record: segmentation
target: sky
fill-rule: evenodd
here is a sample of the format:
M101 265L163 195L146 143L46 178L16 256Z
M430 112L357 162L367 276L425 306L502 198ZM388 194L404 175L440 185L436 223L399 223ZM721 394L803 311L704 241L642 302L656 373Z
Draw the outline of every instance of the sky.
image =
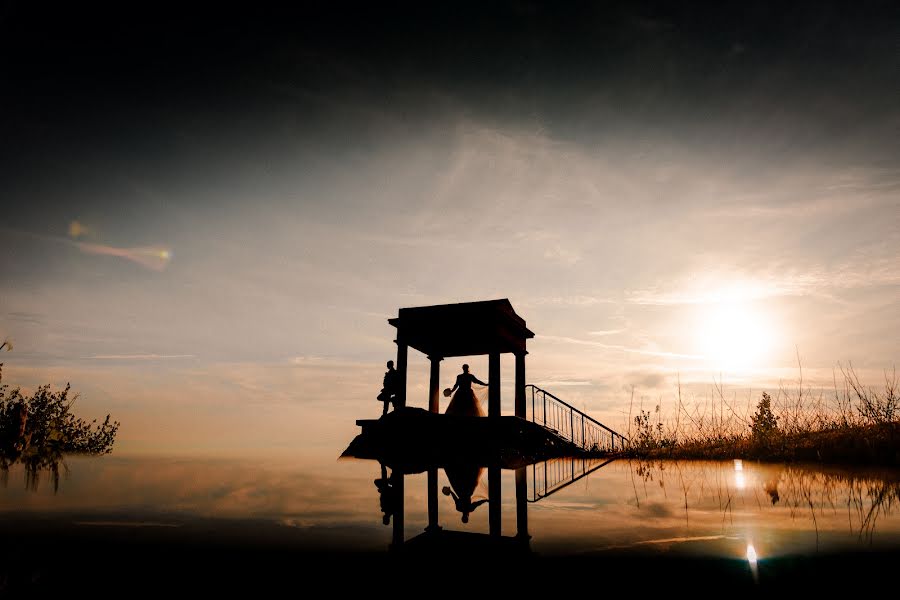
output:
M26 387L72 382L81 412L122 421L116 451L142 453L273 453L336 456L358 430L353 420L377 416L384 363L395 356L394 329L386 322L402 307L507 298L537 336L529 342L527 379L618 428L635 408L670 403L680 380L690 398L702 403L716 384L743 398L784 385L831 389L834 369L849 365L876 384L900 357L900 12L891 2L824 3L581 3L403 4L312 3L288 9L265 4L89 3L77 6L12 2L0 3L0 336L13 340L13 351L2 355L4 383ZM411 353L410 404L426 406L427 360ZM503 357L504 410L512 411L512 358ZM441 377L449 387L464 360L447 359ZM487 360L473 356L472 372L486 379Z

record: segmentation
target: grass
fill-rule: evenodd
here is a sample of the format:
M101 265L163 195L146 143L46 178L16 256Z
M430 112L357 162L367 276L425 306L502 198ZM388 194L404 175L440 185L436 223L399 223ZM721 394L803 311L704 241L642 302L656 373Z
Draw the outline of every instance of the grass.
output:
M813 393L802 385L802 366L800 383L794 391L780 387L773 396L763 391L754 408L750 397L745 407L736 407L737 402L726 398L721 386L716 386L716 393L703 411L696 404L689 410L682 401L680 383L675 416L664 419L658 405L652 413L641 408L630 424L628 435L631 441L626 456L641 458L704 459L745 458L766 461L810 461L861 464L900 465L900 398L895 370L885 374L883 387L875 388L862 384L852 366L840 369L840 380L835 372L833 393L827 395L823 389Z

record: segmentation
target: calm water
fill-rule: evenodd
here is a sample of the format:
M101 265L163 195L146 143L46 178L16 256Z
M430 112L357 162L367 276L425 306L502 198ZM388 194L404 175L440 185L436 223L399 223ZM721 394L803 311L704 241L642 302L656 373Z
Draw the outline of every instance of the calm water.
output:
M517 489L515 471L500 470L499 500L494 509L494 525L507 538L527 528L527 549L540 556L619 554L637 551L676 556L694 556L748 560L748 552L760 562L783 555L900 548L900 471L765 465L749 462L654 462L616 461L609 463L559 460L525 467ZM56 491L47 473L35 486L28 483L22 468L13 466L0 491L0 522L7 533L32 527L115 536L152 536L154 540L174 539L201 530L213 539L255 542L273 540L289 546L387 552L395 533L408 543L429 525L427 472L402 476L402 494L398 494L400 475L371 461L343 460L300 468L288 462L112 457L69 459ZM433 494L436 522L445 530L485 534L491 533L491 502L478 502L489 497L489 472L476 468L437 472ZM457 507L467 500L474 506L465 523ZM398 513L402 510L402 530L396 528Z
M851 548L891 547L900 544L900 472L885 470L864 471L802 466L777 466L746 462L589 462L562 460L527 466L527 523L531 550L539 554L578 554L648 546L663 552L683 552L742 558L751 544L760 559L779 554ZM394 525L385 526L380 493L374 481L383 475L377 461L341 460L316 468L296 468L288 462L110 457L69 459L56 492L47 472L31 490L20 467L13 466L0 491L4 516L70 519L78 527L185 527L198 518L236 522L251 520L287 530L298 539L388 552ZM478 505L464 524L453 498L440 492L452 483L443 469L438 469L438 520L443 529L489 534L489 502ZM404 475L404 540L417 536L428 525L426 472ZM515 472L501 469L501 535L517 534ZM473 502L489 497L486 468L474 484ZM323 530L335 532L333 540L322 537Z

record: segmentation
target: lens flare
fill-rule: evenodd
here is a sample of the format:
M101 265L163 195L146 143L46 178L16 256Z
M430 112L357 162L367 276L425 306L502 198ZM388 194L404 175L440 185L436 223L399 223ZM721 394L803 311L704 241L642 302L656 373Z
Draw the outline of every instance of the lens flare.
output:
M742 459L734 459L735 483L736 488L742 490L746 488L747 482L743 468L743 464Z
M172 258L172 250L163 246L149 246L125 248L84 241L77 241L81 238L97 238L94 231L76 219L69 223L68 232L70 239L66 240L59 238L50 238L59 241L65 241L78 247L83 253L88 254L112 256L123 258L155 271L162 271L167 267Z
M752 565L756 564L758 559L756 550L752 544L748 544L747 549L747 558L748 562Z
M70 237L74 238L78 238L87 235L90 230L77 220L73 220L69 225L68 232Z
M114 256L126 259L152 270L161 271L167 267L172 258L172 252L169 248L152 246L148 247L122 248L92 243L76 242L76 244L81 251L87 254Z

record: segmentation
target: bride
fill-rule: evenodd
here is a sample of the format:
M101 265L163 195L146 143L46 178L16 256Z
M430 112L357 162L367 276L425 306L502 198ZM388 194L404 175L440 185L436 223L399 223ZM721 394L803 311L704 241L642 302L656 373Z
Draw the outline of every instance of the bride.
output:
M480 406L479 401L472 388L473 383L483 386L487 386L488 384L479 380L473 375L469 373L469 367L466 363L462 365L463 372L457 376L456 381L453 388L448 388L444 390L444 395L449 396L453 393L453 397L445 412L446 415L469 416L484 416L484 413Z
M470 514L479 506L488 502L488 498L473 500L476 490L481 485L481 477L484 469L481 467L466 465L445 466L445 473L451 485L442 487L442 493L452 498L456 508L462 515L461 519L463 523L468 523Z

